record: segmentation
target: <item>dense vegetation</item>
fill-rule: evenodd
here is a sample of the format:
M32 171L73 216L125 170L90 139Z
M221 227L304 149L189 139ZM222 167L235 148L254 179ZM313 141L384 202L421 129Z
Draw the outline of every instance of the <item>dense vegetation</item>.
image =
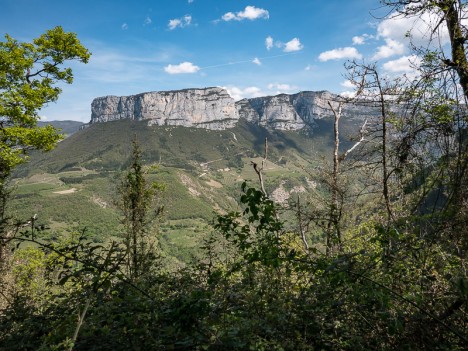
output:
M349 145L340 144L340 109L331 108L335 123L329 158L316 169L317 189L299 197L286 208L272 202L263 166L270 154L255 160L254 174L259 182L242 183L239 208L217 216L191 265L175 267L161 248L160 237L164 235L157 225L164 200L158 174L142 164L145 154L135 142L118 183L121 226L116 223L112 234L102 243L89 242L85 231L68 229L69 235L47 240L46 230L33 219L25 223L3 219L2 242L3 253L1 257L0 350L235 350L464 350L468 344L467 306L468 288L466 265L468 216L467 67L465 52L467 38L460 20L466 9L463 4L452 0L388 2L402 12L403 16L429 11L439 14L451 32L451 57L433 46L417 53L424 59L417 79L381 77L375 64L349 63L350 80L356 84L358 95L355 101L342 100L338 103L373 103L381 110L379 116L363 125L355 142ZM91 172L79 179L70 175L61 181L76 184L104 178ZM68 167L82 167L78 161ZM178 157L167 152L164 157Z

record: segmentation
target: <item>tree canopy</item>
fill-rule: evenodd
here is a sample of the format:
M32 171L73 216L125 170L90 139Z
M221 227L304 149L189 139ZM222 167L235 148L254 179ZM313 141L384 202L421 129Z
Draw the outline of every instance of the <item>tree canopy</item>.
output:
M90 52L80 43L75 33L66 33L61 26L57 26L41 35L30 43L19 42L7 34L4 41L0 41L0 175L3 179L8 176L13 168L24 161L27 153L30 149L50 150L61 137L52 126L38 127L37 123L39 119L38 111L48 103L57 101L62 89L57 85L61 82L70 84L73 80L73 74L71 68L63 66L68 61L77 60L86 64L90 57Z

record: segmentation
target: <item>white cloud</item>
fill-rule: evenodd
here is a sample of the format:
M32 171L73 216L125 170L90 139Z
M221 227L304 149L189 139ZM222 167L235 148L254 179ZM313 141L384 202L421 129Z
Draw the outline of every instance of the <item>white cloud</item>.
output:
M178 74L191 73L195 73L199 71L200 67L197 66L190 62L184 62L177 65L174 65L170 64L164 68L165 71L170 74Z
M194 2L194 0L188 0L189 5L190 4Z
M418 56L414 55L409 56L404 56L399 58L395 60L389 61L383 64L383 69L389 72L396 73L411 73L415 71L415 66L419 66L422 60Z
M144 21L144 25L148 25L152 23L152 19L148 16L147 16Z
M319 55L318 59L323 62L331 60L348 59L360 59L363 57L362 56L355 47L344 47L344 48L340 48L331 50L329 51L323 52Z
M169 30L173 30L182 24L181 20L179 19L171 19L170 21L169 19L168 26Z
M299 38L294 38L290 40L290 41L286 43L281 43L283 42L279 41L274 42L272 37L268 36L265 40L265 45L268 51L269 50L274 46L278 48L283 48L284 53L285 52L293 52L302 50L304 47L302 43L300 42Z
M339 94L339 95L345 98L354 98L356 94L356 92L354 91L344 91Z
M365 38L362 36L354 36L352 39L352 43L355 45L361 45L365 43Z
M186 15L182 18L184 18L184 22L188 25L191 24L192 19L191 15Z
M123 23L121 26L122 31L123 30L127 30L128 28L128 24L127 23Z
M350 80L346 80L342 82L339 84L345 88L349 88L350 89L355 88L355 86Z
M303 46L298 38L293 38L293 39L286 43L283 51L286 52L290 52L299 51L303 49Z
M251 20L255 20L260 18L267 19L269 18L269 13L266 9L257 8L254 6L245 6L247 7L243 10L245 11L240 11L234 14L233 12L228 12L221 17L223 21L229 21L234 20L241 21L245 19Z
M371 39L375 37L372 35L366 34L364 34L360 36L354 36L352 39L352 40L353 45L361 45L365 44L368 39Z
M404 53L405 51L405 46L404 44L392 39L388 38L385 39L386 44L377 48L377 52L375 54L372 58L374 60L378 60L383 58L387 58L396 55L400 55Z
M314 69L315 67L311 65L307 65L305 68L306 71L310 71Z
M261 64L262 66L262 63L256 56L252 62L253 63L260 66Z
M267 50L270 50L273 46L273 38L270 36L268 36L265 40L265 45Z
M409 39L406 33L411 32L411 41L417 46L423 46L427 44L431 37L433 28L438 27L438 37L442 45L443 45L449 42L449 36L445 22L440 23L441 18L438 14L426 12L417 17L405 17L399 16L395 13L391 14L388 18L379 23L377 30L377 38L389 38L400 42L409 43Z
M267 86L269 90L274 90L274 94L289 93L299 89L295 86L294 86L287 84L276 83L272 83Z
M184 17L169 20L168 24L168 28L169 30L173 30L177 28L178 27L183 28L190 25L192 20L192 16L190 15L189 15L182 16Z
M244 88L240 88L235 86L230 86L226 87L221 87L225 89L226 89L229 94L233 99L237 101L242 99L247 98L259 97L267 95L267 94L263 92L260 88L253 86Z
M237 19L235 14L231 12L229 12L227 13L222 16L222 20L227 21L228 21L232 20Z

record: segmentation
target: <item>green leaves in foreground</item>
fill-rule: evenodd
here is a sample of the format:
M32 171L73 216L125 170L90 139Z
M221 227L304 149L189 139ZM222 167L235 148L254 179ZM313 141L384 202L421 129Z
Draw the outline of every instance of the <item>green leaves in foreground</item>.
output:
M27 152L32 149L49 150L62 138L53 127L38 128L39 112L47 103L56 101L62 90L56 85L62 82L70 84L73 80L73 74L70 68L61 66L67 61L76 60L85 63L89 62L90 52L82 45L74 33L67 33L59 26L48 31L30 43L22 43L14 39L7 34L4 41L0 42L0 174L3 178L8 175L14 167L25 161Z

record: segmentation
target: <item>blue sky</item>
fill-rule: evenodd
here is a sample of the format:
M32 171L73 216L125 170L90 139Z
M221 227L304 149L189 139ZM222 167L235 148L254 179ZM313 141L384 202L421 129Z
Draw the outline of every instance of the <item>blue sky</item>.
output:
M337 94L352 90L344 78L345 71L343 65L347 59L378 61L382 68L390 74L406 72L412 57L404 34L415 24L402 20L379 20L389 9L382 9L378 0L269 0L104 0L0 0L0 35L7 33L20 41L27 41L60 24L65 30L77 33L79 39L93 53L89 65L71 63L75 77L74 84L63 86L63 92L58 101L46 107L40 114L47 120L71 119L86 122L90 120L90 105L93 98L106 95L129 95L143 92L214 86L226 87L235 99L281 93L293 93L305 90L328 90Z

